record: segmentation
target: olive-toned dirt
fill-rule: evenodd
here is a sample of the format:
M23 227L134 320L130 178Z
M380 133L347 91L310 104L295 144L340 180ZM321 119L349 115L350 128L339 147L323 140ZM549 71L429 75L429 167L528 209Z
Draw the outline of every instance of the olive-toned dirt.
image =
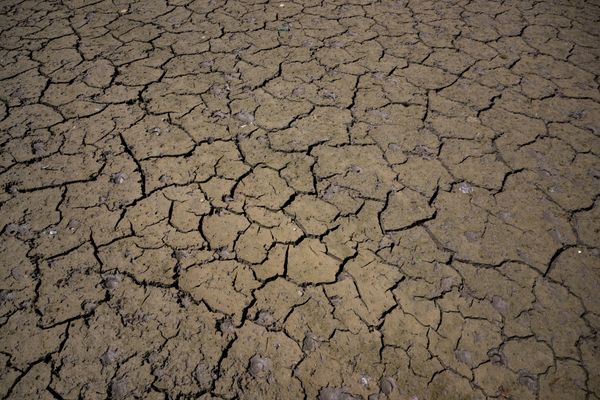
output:
M467 399L560 400L600 400L600 3L596 1L356 1L84 0L38 1L0 0L0 399L176 399L463 400Z

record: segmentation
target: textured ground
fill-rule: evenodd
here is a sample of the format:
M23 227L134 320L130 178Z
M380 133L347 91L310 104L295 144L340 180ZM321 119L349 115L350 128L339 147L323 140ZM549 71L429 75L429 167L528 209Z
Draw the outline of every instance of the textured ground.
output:
M0 1L0 230L0 399L385 399L430 399L600 400L600 161L600 3L577 1L331 1L265 2L179 0L101 1Z

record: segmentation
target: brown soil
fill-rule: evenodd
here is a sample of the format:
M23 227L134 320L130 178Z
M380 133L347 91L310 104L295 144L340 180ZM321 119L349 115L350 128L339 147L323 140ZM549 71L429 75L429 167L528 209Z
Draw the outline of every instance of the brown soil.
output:
M455 400L472 399L600 400L600 90L600 5L597 1L315 1L283 2L199 0L97 0L32 1L7 0L0 3L0 230L0 399L347 399Z

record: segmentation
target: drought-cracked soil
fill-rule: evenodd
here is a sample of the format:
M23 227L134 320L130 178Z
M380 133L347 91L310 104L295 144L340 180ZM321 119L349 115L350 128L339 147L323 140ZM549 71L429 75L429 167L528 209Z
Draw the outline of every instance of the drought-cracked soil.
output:
M600 400L600 91L600 4L596 1L352 1L90 0L33 1L3 0L0 4L0 230L0 399L427 399Z

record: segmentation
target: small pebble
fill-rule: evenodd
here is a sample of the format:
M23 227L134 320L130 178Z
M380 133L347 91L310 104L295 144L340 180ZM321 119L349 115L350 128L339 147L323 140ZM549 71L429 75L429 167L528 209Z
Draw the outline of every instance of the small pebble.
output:
M460 192L465 194L469 194L473 192L473 187L467 183L465 182L461 182L458 188Z
M112 183L117 184L121 184L126 180L127 176L125 173L120 172L118 173L112 174L111 178L110 179Z
M91 301L85 301L82 306L83 311L87 314L91 313L92 312L96 309L97 305L95 302Z
M363 374L361 374L360 381L361 385L366 386L364 387L368 386L369 382L369 377L367 375Z

